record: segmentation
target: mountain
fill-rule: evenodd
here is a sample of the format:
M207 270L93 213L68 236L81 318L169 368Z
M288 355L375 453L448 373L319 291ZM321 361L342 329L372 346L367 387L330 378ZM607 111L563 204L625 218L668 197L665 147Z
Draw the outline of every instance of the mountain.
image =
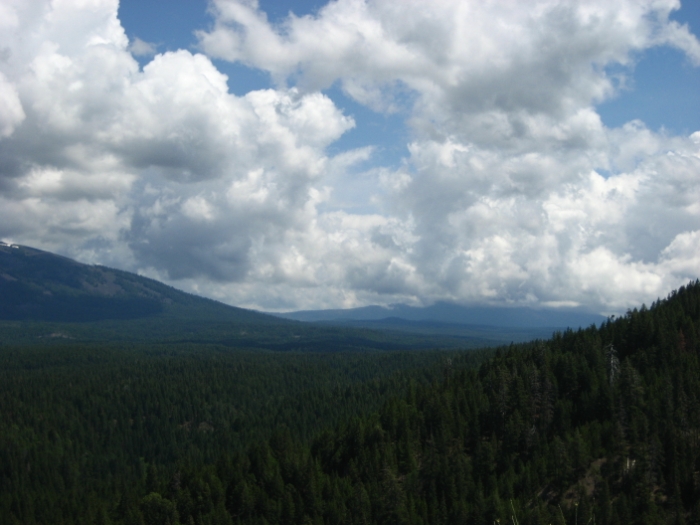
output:
M0 319L65 322L86 322L106 320L129 320L170 316L234 322L266 324L282 324L281 319L272 316L231 306L183 292L154 280L131 273L96 265L87 265L65 257L30 247L0 243Z
M570 328L587 327L593 324L598 325L607 319L603 316L588 312L582 309L570 308L544 308L480 306L466 306L445 302L439 302L427 307L416 307L400 304L387 307L371 306L350 309L316 310L300 311L276 314L284 318L302 321L330 321L335 322L358 321L383 321L387 319L424 322L433 322L460 325L518 328Z
M39 341L162 341L174 343L212 343L241 348L330 351L367 349L382 350L428 348L474 348L547 338L557 329L598 324L605 318L572 310L478 307L470 307L441 303L425 308L396 305L390 308L374 306L349 310L329 310L273 315L235 307L184 292L154 280L131 273L102 266L84 264L65 257L30 247L0 243L0 343L35 343Z
M586 329L558 331L552 338L485 351L370 352L354 353L263 352L259 349L401 348L401 344L431 340L383 335L375 331L323 326L252 315L268 324L236 322L237 311L124 274L114 294L125 299L157 294L163 309L140 318L71 322L0 320L0 515L4 524L284 523L411 524L495 523L700 524L700 281L691 282L663 299ZM43 273L21 257L47 257L46 253L3 246L2 280L23 284L30 300L37 287L49 298L95 293L81 284L86 267L64 259ZM11 329L70 334L71 338L144 333L170 337L164 344L116 341L50 345L34 338L33 346L13 347L2 340ZM446 329L439 322L390 320L385 322ZM209 321L205 309L225 313L231 321ZM129 278L153 291L127 293Z
M550 339L481 352L441 351L349 354L237 352L219 347L174 348L170 345L99 345L43 347L0 351L0 523L15 524L309 524L549 524L647 525L700 524L700 281L695 281L646 307L586 329L560 332Z
M405 394L389 398L378 412L346 421L320 435L302 451L273 435L268 443L249 448L248 457L218 471L235 493L228 510L241 523L285 522L271 511L282 494L300 495L292 508L301 517L297 523L445 524L474 523L630 525L700 523L700 280L672 292L668 298L583 330L561 332L548 341L537 341L500 350L477 367L461 367L457 359L446 363L442 380L412 385ZM316 486L323 505L317 505L312 493ZM209 471L202 469L198 480L204 480ZM270 481L279 472L279 481Z
M154 280L131 273L101 266L84 264L68 258L30 247L0 243L0 344L25 344L73 342L160 342L190 344L215 344L238 348L291 351L390 350L447 347L481 347L495 344L491 338L452 336L439 333L402 333L382 327L327 326L305 323L228 305L181 291Z

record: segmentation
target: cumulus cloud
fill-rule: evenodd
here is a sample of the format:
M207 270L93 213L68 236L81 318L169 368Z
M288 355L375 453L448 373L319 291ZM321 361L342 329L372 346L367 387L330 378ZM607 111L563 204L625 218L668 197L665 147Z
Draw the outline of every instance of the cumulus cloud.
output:
M255 91L239 98L228 93L226 79L205 56L184 51L159 54L140 71L116 16L116 1L64 2L9 6L15 21L16 38L6 38L7 59L2 65L2 127L5 138L0 144L2 201L0 234L77 256L87 253L100 260L98 245L119 256L112 263L157 269L170 280L200 275L212 280L243 279L249 270L252 246L268 237L279 238L287 228L303 228L312 185L329 161L323 149L355 124L352 119L344 115L321 93L300 94L296 89ZM124 249L111 251L114 244L127 244L130 256L124 257ZM19 33L31 34L33 38L18 38Z
M382 260L383 275L375 273L366 281L380 283L402 261L391 290L424 300L482 301L589 305L612 312L698 276L697 255L670 249L680 235L689 235L700 226L697 207L700 169L696 143L686 137L669 137L649 131L642 122L633 122L619 129L605 129L594 105L616 94L610 67L629 75L639 54L652 46L668 45L684 51L691 63L698 64L700 45L688 28L668 19L677 1L569 2L545 1L520 6L509 2L407 2L339 0L329 3L316 14L290 18L274 27L254 3L216 0L217 22L211 31L198 33L202 48L210 55L268 70L278 83L314 92L339 82L348 96L379 111L390 111L398 105L407 105L414 137L405 169L382 175L392 213L412 233L410 245L392 246ZM351 271L342 281L354 289L362 288L356 278L371 271ZM687 261L670 268L671 252ZM373 246L377 238L366 232Z
M614 3L598 0L573 2L541 1L536 3L439 1L428 4L415 0L398 3L387 0L338 0L327 3L316 16L290 17L278 28L270 25L256 3L233 0L214 0L213 6L217 16L214 30L198 32L202 48L210 55L268 70L281 84L290 79L309 90L323 89L340 80L348 93L361 101L376 99L379 90L390 96L396 83L403 83L417 92L426 110L459 109L459 118L466 113L497 111L559 115L610 95L613 89L604 67L610 64L629 64L634 53L655 45L671 44L681 49L696 62L700 56L700 45L687 27L668 20L670 12L680 6L676 0L628 0Z
M610 68L630 74L639 53L653 46L670 45L683 51L692 63L700 62L700 44L687 28L668 19L678 3L670 0L508 2L335 0L313 14L272 25L254 1L214 0L212 30L199 32L201 54L183 50L158 54L153 46L135 38L130 44L117 17L117 0L3 1L0 18L0 237L143 273L234 304L278 309L335 307L397 302L424 304L439 300L509 304L576 304L611 313L667 293L700 273L700 138L655 133L638 120L612 130L604 127L595 105L616 93ZM412 139L401 167L375 166L373 147L330 154L329 150L356 122L342 112L326 89L338 84L349 97L377 111L406 114ZM232 95L213 58L240 62L269 72L276 85L240 96ZM155 55L141 70L132 55Z
M147 42L137 37L134 37L129 46L129 50L132 54L136 56L147 57L152 57L157 53L158 45L154 43Z

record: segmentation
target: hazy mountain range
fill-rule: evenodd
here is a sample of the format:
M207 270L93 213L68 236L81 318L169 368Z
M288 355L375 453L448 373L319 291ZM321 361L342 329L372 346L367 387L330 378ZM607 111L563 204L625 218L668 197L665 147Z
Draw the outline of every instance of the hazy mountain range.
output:
M549 337L554 330L599 324L604 317L579 310L481 307L439 303L425 308L397 305L389 307L373 306L344 310L301 311L274 315L235 307L184 292L154 280L131 273L101 266L84 264L55 254L29 247L0 243L0 322L3 326L0 341L34 341L38 338L85 340L152 340L179 342L208 342L240 347L292 350L387 349L438 347L477 347Z
M607 318L600 315L572 308L561 309L550 308L476 306L465 306L443 302L439 302L427 307L416 307L400 304L387 307L371 306L349 309L313 310L290 312L279 315L285 318L303 321L376 321L385 320L391 322L397 320L446 323L452 324L516 328L570 328L587 327L593 324L599 324Z

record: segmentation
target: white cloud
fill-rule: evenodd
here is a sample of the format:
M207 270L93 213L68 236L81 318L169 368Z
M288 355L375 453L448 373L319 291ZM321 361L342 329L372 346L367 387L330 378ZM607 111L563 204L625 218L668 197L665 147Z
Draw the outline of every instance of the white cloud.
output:
M2 130L7 137L0 143L2 196L6 203L0 210L0 233L7 236L23 235L24 241L79 256L84 251L94 254L94 243L105 243L105 251L123 253L106 245L127 241L133 255L124 259L136 268L153 266L173 278L197 276L214 279L242 279L248 270L251 247L262 237L280 238L287 228L303 228L312 185L329 161L323 149L355 124L320 93L301 94L294 89L254 91L241 98L228 93L226 79L205 56L184 51L159 54L140 71L131 55L128 42L116 18L117 3L112 1L35 3L29 8L14 7L16 38L5 38L7 60L1 64Z
M700 45L687 27L668 20L669 13L680 5L674 0L628 0L617 2L594 0L575 2L541 1L535 3L438 1L427 4L418 0L397 3L390 0L336 0L324 6L316 16L290 17L279 27L271 26L255 4L234 0L214 0L213 4L217 17L214 30L198 32L202 48L210 55L233 61L240 61L269 71L280 83L290 79L309 90L325 88L340 79L347 92L362 102L377 99L378 88L391 90L398 81L419 94L419 106L432 117L451 118L443 110L458 111L458 117L475 113L542 113L557 116L611 95L612 86L603 68L610 64L629 64L634 53L654 45L673 44L695 59L700 51Z
M666 293L700 273L700 139L655 133L638 121L607 130L594 105L615 93L608 66L632 67L639 53L655 45L673 45L697 62L699 46L696 37L667 17L678 4L671 0L503 2L348 0L331 1L314 16L293 17L274 27L252 1L215 0L216 23L211 31L199 33L202 50L210 55L269 71L278 85L237 97L229 92L226 78L207 56L183 50L158 54L141 70L131 54L156 50L135 39L130 45L118 21L116 0L4 2L0 17L0 237L146 273L235 304L271 308L317 308L393 302L426 303L437 300L560 305L579 304L610 313ZM322 90L338 83L351 98L376 110L405 114L412 134L407 157L399 168L376 165L374 147L329 153L329 147L356 124Z
M418 239L411 260L426 280L437 288L437 296L476 301L490 298L520 302L567 300L608 309L624 308L651 294L660 294L697 276L700 268L694 265L698 253L673 251L677 270L671 272L666 251L678 235L697 230L700 220L697 204L700 198L700 163L695 154L697 147L690 139L656 137L656 148L648 150L631 171L604 176L596 172L591 151L545 153L539 152L519 156L505 155L465 145L425 143L414 143L412 149L417 175L394 195L404 212L414 217ZM618 152L628 143L642 142L649 130L633 127L607 135L607 151ZM609 153L610 162L615 162L615 154Z
M156 55L158 47L158 45L154 43L147 42L137 37L135 37L130 43L128 48L131 53L136 56L149 57Z
M418 277L421 299L572 302L617 309L698 275L691 263L678 263L686 272L670 273L665 249L680 235L696 230L700 222L697 210L700 168L693 143L685 138L658 135L637 121L615 130L606 130L593 106L616 93L608 66L632 67L639 52L656 45L673 45L696 63L700 46L687 27L668 20L671 11L680 7L676 1L574 2L545 1L533 3L440 1L434 3L345 0L332 1L314 16L290 17L280 26L272 27L255 5L229 0L216 0L217 22L213 30L199 33L202 48L213 56L238 61L269 71L280 84L291 82L305 90L323 89L339 81L348 95L373 108L387 111L408 99L415 141L410 145L410 169L382 175L383 186L392 194L386 205L398 217L413 220L411 246L387 253L382 263L386 272L393 257L400 254Z

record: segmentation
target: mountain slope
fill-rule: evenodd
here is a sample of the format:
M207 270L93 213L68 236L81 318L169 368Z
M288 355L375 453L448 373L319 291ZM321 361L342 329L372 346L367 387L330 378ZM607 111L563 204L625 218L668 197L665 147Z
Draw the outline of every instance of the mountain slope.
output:
M344 421L309 444L295 443L284 433L250 447L246 456L202 471L170 497L184 522L188 517L180 495L217 476L227 497L222 515L228 514L239 523L331 523L408 524L503 523L542 524L551 523L643 524L700 523L700 280L674 291L668 298L596 327L559 333L550 340L515 346L497 352L477 368L462 365L459 358L446 362L442 381L410 385L408 392L390 397L377 413Z
M423 308L399 304L388 307L371 306L349 309L316 310L289 312L277 315L284 318L302 321L381 321L387 319L401 319L409 321L425 321L463 325L520 328L579 328L602 323L606 317L575 308L538 308L518 307L466 306L444 302L439 302Z
M478 347L494 344L488 338L445 336L439 333L401 333L364 327L345 327L313 325L227 305L180 291L157 281L131 273L101 266L83 264L62 256L29 247L0 243L0 344L35 344L58 343L68 340L75 342L122 342L215 343L230 347L290 351L386 350L446 347Z
M0 319L69 322L85 322L112 319L139 319L167 315L188 317L204 317L211 320L281 324L281 320L268 315L230 306L183 292L154 280L131 273L96 265L83 264L65 257L28 247L15 245L9 246L3 243L0 247Z
M545 338L558 328L599 323L603 317L568 311L465 307L444 303L421 309L400 305L391 308L369 307L351 310L332 310L276 316L231 306L183 292L154 280L131 273L96 265L83 264L62 256L29 247L0 243L0 344L29 344L66 339L85 342L106 341L157 341L223 344L227 346L281 350L304 350L325 351L369 349L456 348L476 348Z

